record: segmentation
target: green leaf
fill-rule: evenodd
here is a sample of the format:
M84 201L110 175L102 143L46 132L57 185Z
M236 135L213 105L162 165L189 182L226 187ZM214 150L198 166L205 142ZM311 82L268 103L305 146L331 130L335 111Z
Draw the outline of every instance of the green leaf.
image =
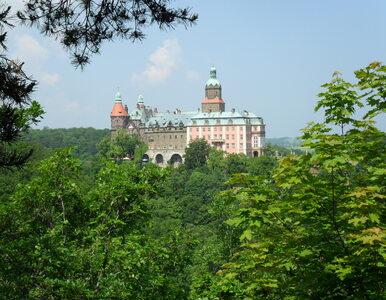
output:
M299 253L299 256L304 257L312 254L313 252L311 250L307 249L304 250Z
M235 226L236 227L245 220L242 218L237 217L237 218L230 219L225 221L225 223L231 226Z
M244 231L240 238L241 241L245 239L250 240L252 239L252 231L248 229Z

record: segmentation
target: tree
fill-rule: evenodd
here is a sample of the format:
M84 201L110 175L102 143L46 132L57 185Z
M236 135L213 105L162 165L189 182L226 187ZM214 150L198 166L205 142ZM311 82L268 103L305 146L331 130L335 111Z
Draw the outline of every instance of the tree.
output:
M194 169L202 166L205 165L209 155L211 147L205 139L197 139L191 142L190 142L185 151L185 164L188 169Z
M0 4L0 168L9 168L23 165L32 153L32 149L20 150L12 144L19 140L23 133L27 132L30 127L38 122L43 112L39 104L31 99L31 94L36 86L36 82L26 75L22 70L23 64L9 59L4 55L7 49L5 43L7 34L4 27L11 27L10 18L10 7L4 7Z
M132 41L142 40L145 36L143 29L155 23L160 29L174 28L179 23L186 27L195 23L198 17L196 14L191 13L190 8L171 8L169 0L140 0L118 1L111 0L65 1L51 1L29 0L25 2L25 9L17 13L18 18L25 24L39 28L43 34L54 37L59 40L64 47L72 53L73 64L82 67L89 62L90 55L98 53L103 42L118 39L128 39Z
M371 119L385 110L386 67L379 63L373 63L355 73L358 81L351 85L336 75L331 83L323 85L325 91L319 94L320 99L315 110L324 109L325 123L310 123L303 131L303 145L314 149L315 153L298 156L290 155L281 160L279 167L273 172L273 180L247 175L238 175L229 182L235 187L226 194L229 199L233 199L239 208L227 224L242 230L240 248L219 273L223 290L236 296L258 299L331 299L338 298L361 299L380 299L385 297L386 276L385 191L385 172L386 162L385 147L386 137L384 132L378 130ZM363 119L355 119L354 111L365 104L368 110Z
M237 173L244 173L246 172L247 162L247 157L243 154L228 154L226 158L226 172L230 175Z
M142 155L146 152L147 148L145 143L140 140L138 135L134 134L130 134L123 130L120 130L116 135L112 137L108 136L104 137L97 145L97 149L99 150L99 154L106 158L121 159L127 157L133 159L135 154L137 154L137 159L141 159Z
M174 8L169 5L170 0L137 0L121 1L107 0L95 1L91 0L85 1L80 0L72 1L50 1L30 0L25 3L24 11L17 12L17 16L24 24L38 27L43 34L51 36L59 40L64 47L72 53L73 64L82 68L89 62L91 54L99 53L102 41L111 41L117 38L128 39L134 41L144 39L143 29L154 23L161 29L173 28L179 23L186 27L195 23L198 15L191 13L190 8ZM0 167L22 166L32 153L31 149L23 151L12 146L32 125L37 123L44 112L38 103L31 100L31 95L38 83L22 72L23 63L11 60L6 57L6 41L7 33L6 29L15 26L10 22L16 18L10 15L11 7L0 3Z
M254 175L259 175L270 176L274 170L278 165L278 161L277 159L273 157L268 155L264 155L264 156L249 158L247 161L247 172Z
M191 261L192 251L195 241L188 233L175 230L167 235L156 237L146 235L150 214L147 202L162 191L163 180L170 170L151 166L140 169L135 163L127 162L119 164L107 160L97 175L95 183L89 191L84 187L80 169L80 161L72 157L70 149L55 150L52 156L40 162L37 172L29 183L20 185L9 201L0 203L0 291L2 298L13 299L164 299L183 299L186 294L186 283L184 269Z
M39 289L45 279L54 278L60 280L65 273L63 269L57 268L65 265L64 257L77 236L87 209L81 200L79 183L80 161L71 157L71 150L66 149L55 152L53 156L41 162L37 170L37 174L29 183L19 187L18 191L8 201L1 204L0 209L0 223L2 230L0 236L2 246L0 252L1 261L0 274L0 292L4 298L23 298L30 297L34 298L34 294L29 294L34 288Z

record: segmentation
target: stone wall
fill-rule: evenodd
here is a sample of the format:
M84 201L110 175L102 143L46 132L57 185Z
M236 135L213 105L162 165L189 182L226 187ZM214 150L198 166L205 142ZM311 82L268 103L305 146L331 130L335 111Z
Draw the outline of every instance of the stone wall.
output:
M187 145L186 127L168 127L166 128L150 128L141 130L141 137L148 146L148 150L146 153L152 162L157 163L156 159L157 155L162 155L162 162L157 164L164 166L173 159L174 163L182 162L185 149Z
M214 112L224 112L225 110L225 103L203 103L202 106L202 112L207 112L205 113Z
M217 86L212 86L210 85L205 87L205 94L206 98L211 99L213 99L217 97L220 99L222 99L221 91L221 87L216 85Z

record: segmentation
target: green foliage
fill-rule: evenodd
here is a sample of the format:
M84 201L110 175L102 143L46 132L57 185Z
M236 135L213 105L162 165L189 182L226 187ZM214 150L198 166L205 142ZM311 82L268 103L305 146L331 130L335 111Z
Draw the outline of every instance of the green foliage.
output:
M102 138L110 135L110 130L106 129L82 128L73 128L63 129L65 128L55 129L45 128L43 129L33 129L29 131L29 133L23 136L23 140L29 143L40 144L47 149L55 149L60 148L75 147L73 151L75 157L85 160L92 160L97 151L96 145Z
M242 245L218 274L221 279L219 286L237 298L260 299L381 299L385 297L386 276L385 261L386 256L385 211L385 133L378 130L372 120L356 120L353 116L354 111L363 104L363 98L369 109L365 117L373 117L383 111L380 91L386 86L373 82L372 78L384 78L385 70L383 65L377 63L355 73L360 81L355 85L349 84L338 78L323 86L327 90L319 95L322 99L318 102L317 109L325 109L325 122L319 124L311 123L303 132L304 146L314 149L315 153L298 156L290 155L281 160L279 166L273 173L273 180L242 174L233 177L229 182L234 187L224 193L225 199L232 201L240 207L226 223L242 232L239 236ZM361 95L354 87L368 89ZM342 130L340 134L334 132L337 124Z
M372 118L381 113L386 111L386 91L385 87L386 83L386 66L385 66L378 62L373 62L368 66L355 72L356 78L359 79L358 84L359 89L365 93L361 96L365 99L366 104L371 108L369 112L365 115L365 118Z
M129 158L133 159L136 154L136 158L141 159L143 154L147 151L146 145L140 140L138 135L135 134L131 135L126 130L121 130L116 133L116 135L110 138L109 136L104 137L97 145L97 149L99 150L99 154L103 157L108 158L118 159Z
M209 155L211 147L205 139L197 139L193 141L189 143L189 144L185 150L185 164L187 169L194 169L202 166L205 165Z
M226 158L226 172L231 175L237 173L245 173L247 170L247 158L245 155L241 154L228 154Z
M272 174L273 170L277 168L278 164L278 160L272 156L264 155L265 156L255 157L251 158L247 160L247 173L254 175L261 175L270 177Z
M331 124L339 125L343 135L344 126L351 124L354 121L353 116L356 107L362 107L363 105L359 98L357 93L353 85L345 81L336 74L331 83L328 83L321 86L327 90L317 95L320 99L315 107L315 111L317 111L321 108L323 108L325 117L325 122Z
M0 294L4 297L10 299L26 298L67 299L81 298L86 299L126 298L141 299L182 299L186 293L186 282L183 278L185 266L189 264L195 240L188 234L175 231L171 234L153 239L144 233L149 225L149 206L145 203L162 190L162 182L169 171L152 166L140 169L133 163L118 164L107 160L98 174L94 187L88 192L80 182L81 170L80 161L72 157L70 149L56 150L53 155L40 163L37 172L29 183L19 186L18 190L9 201L0 204L0 225L3 229L0 234Z
M25 74L22 69L23 64L9 59L6 56L7 48L5 44L7 33L5 29L13 26L12 19L11 6L7 7L4 3L0 3L0 168L6 168L10 169L15 166L18 167L22 166L32 154L32 149L19 149L12 144L19 141L22 135L30 129L32 125L37 124L40 120L43 110L39 104L31 99L31 95L37 83Z
M38 168L38 174L27 184L23 186L11 197L10 202L3 203L0 212L0 226L4 229L1 233L1 242L2 246L0 254L2 262L0 280L0 290L2 295L7 298L22 298L28 296L29 291L45 277L58 278L62 276L58 267L63 264L63 252L69 250L63 246L76 236L76 229L85 213L80 202L78 181L80 164L78 160L73 159L70 154L70 150L62 150L57 152L50 158L42 162Z
M101 46L104 42L120 39L133 41L141 41L146 37L144 30L151 25L155 25L161 29L169 29L181 24L187 27L194 24L199 16L191 12L189 7L181 8L171 6L170 1L162 0L132 0L120 1L104 0L103 2L85 1L58 2L54 1L27 0L24 4L24 10L16 12L18 20L27 25L37 27L42 34L52 37L61 42L62 46L72 55L72 61L75 66L83 67L88 63L92 54L100 53Z

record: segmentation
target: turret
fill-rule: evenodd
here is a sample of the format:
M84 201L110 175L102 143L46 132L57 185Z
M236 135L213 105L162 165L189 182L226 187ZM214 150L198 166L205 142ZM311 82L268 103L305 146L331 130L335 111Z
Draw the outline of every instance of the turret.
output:
M225 110L225 103L222 99L222 91L221 84L217 78L216 74L216 70L214 66L212 66L210 70L210 77L207 81L205 87L205 98L202 102L202 112L224 112Z
M142 95L139 95L137 101L137 108L140 109L144 108L144 99Z
M110 115L111 121L111 128L112 132L119 130L125 129L128 121L128 114L125 108L122 103L122 99L121 95L118 91L115 96L115 100L114 105L112 111Z

